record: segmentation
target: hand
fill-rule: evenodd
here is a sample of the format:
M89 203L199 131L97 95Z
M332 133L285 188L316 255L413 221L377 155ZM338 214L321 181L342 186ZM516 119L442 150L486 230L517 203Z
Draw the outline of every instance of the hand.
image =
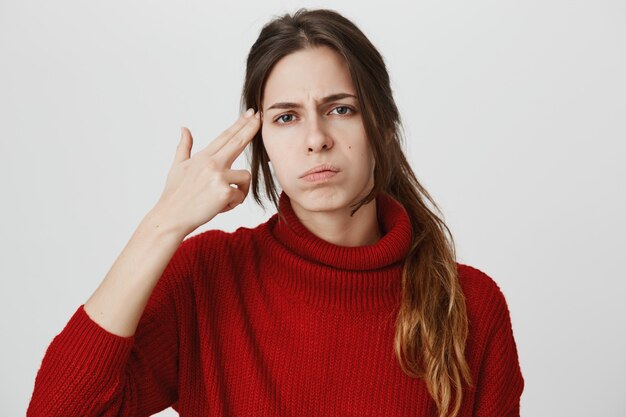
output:
M229 211L244 201L248 193L252 174L246 170L232 170L231 166L255 135L261 124L259 113L253 116L253 110L249 109L247 115L243 115L231 126L223 132L203 149L190 158L193 141L190 130L182 128L181 137L172 166L168 174L164 190L153 211L158 213L160 217L173 224L176 229L187 234L214 218L217 214Z

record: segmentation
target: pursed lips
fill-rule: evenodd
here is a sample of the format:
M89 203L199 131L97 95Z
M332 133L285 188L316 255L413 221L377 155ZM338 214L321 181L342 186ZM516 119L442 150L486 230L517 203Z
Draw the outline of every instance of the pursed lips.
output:
M318 166L308 171L299 178L311 183L323 183L331 179L336 176L339 171L336 167L328 164L323 164L325 165Z
M315 167L307 171L299 177L302 178L306 177L312 174L328 172L336 173L340 170L331 164L327 163L326 164L322 164Z

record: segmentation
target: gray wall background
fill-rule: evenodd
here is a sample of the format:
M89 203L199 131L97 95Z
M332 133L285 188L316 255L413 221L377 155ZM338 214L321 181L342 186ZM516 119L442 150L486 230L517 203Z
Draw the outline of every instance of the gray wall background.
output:
M407 132L407 153L421 181L441 206L458 245L459 260L483 270L498 282L508 301L526 386L521 405L524 416L625 416L626 318L624 257L626 228L625 166L626 112L626 3L622 1L436 1L252 2L178 2L154 1L1 1L0 6L0 171L1 203L0 321L2 336L0 363L0 415L24 415L44 351L75 310L96 289L139 222L158 200L178 142L180 125L187 125L195 136L194 154L236 119L246 56L262 25L274 15L294 11L299 6L335 8L359 25L385 57ZM196 231L258 225L271 215L252 204L250 197L244 206L220 216ZM248 167L242 155L233 167ZM159 415L177 415L171 409Z

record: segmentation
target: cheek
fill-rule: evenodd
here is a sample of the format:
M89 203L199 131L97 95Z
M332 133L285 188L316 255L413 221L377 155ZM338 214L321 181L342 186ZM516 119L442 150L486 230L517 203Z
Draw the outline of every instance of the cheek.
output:
M272 156L276 156L285 151L284 148L286 142L280 135L281 132L277 132L275 129L269 128L262 126L261 130L261 134L263 139L263 144L268 155L272 160Z
M368 141L360 136L349 141L345 146L345 148L352 158L359 157L357 158L362 158L365 160L373 159L373 153L370 146Z
M361 165L363 170L368 172L374 169L375 163L375 159L374 154L371 148L368 143L361 143L357 144L353 144L349 146L349 151L353 154L352 157L357 157Z
M261 133L263 140L263 144L266 151L271 160L274 158L290 159L287 155L295 156L298 151L298 145L294 139L296 134L292 129L287 129L281 130L281 128L267 128L262 127Z
M288 165L289 161L289 158L283 158L284 152L277 143L277 141L269 140L265 139L265 135L263 138L263 143L271 165L271 169L277 177L282 177L282 172L289 169Z

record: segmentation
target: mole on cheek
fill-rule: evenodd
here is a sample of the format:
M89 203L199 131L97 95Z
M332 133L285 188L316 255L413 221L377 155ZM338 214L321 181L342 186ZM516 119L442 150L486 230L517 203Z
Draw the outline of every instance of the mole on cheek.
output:
M349 146L349 149L351 149L351 146Z

